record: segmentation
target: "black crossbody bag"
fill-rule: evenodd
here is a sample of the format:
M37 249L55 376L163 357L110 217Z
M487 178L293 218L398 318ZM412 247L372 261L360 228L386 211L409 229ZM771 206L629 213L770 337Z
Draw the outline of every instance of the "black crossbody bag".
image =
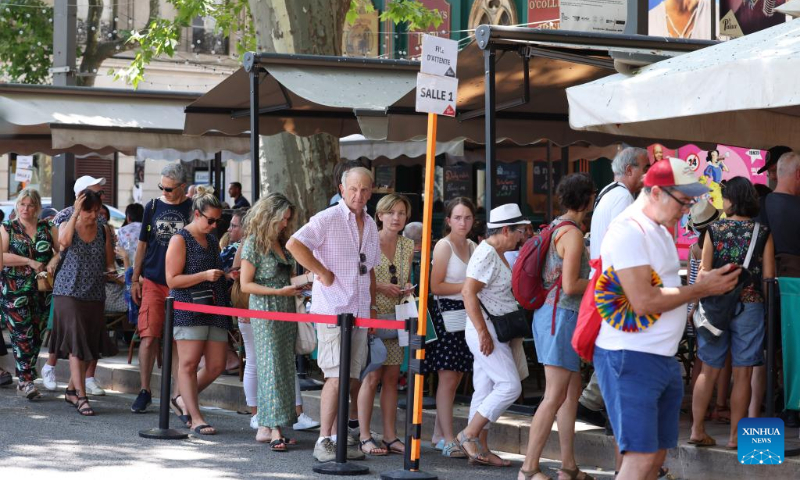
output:
M486 313L494 326L498 340L504 344L516 338L523 338L531 336L531 325L525 311L521 309L499 316L492 315L479 299L480 305Z

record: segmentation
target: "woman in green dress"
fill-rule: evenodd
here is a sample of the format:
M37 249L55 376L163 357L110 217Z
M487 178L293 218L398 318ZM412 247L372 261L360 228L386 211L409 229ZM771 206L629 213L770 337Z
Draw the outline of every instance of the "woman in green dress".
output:
M283 194L273 193L259 200L249 211L245 219L245 233L242 249L242 258L240 278L241 292L250 294L249 309L254 310L295 313L295 298L301 291L291 285L290 279L294 271L295 261L285 249L285 245L292 232L290 227L295 217L295 207ZM272 451L285 451L291 442L282 435L280 426L291 425L296 421L295 400L295 348L297 325L293 322L275 321L252 318L251 323L254 334L258 384L257 418L259 427L256 439L260 441L269 441Z

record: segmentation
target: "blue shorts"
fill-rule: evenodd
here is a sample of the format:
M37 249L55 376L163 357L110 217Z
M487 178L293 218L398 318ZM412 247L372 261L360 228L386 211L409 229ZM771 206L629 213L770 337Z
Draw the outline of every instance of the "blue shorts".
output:
M679 364L675 358L629 350L606 350L595 346L594 364L609 420L621 452L653 453L659 450L677 447L680 408L684 391Z
M711 367L718 369L723 369L728 351L732 352L732 367L743 367L758 366L763 364L763 352L765 329L764 303L745 303L743 312L737 316L731 321L729 329L724 331L719 337L711 341L706 340L701 334L697 336L698 347L698 358Z
M571 344L572 337L576 327L578 312L561 308L556 308L555 329L555 334L552 334L553 306L546 304L535 312L532 324L532 328L538 361L544 365L561 367L573 372L578 372L580 368L580 359Z

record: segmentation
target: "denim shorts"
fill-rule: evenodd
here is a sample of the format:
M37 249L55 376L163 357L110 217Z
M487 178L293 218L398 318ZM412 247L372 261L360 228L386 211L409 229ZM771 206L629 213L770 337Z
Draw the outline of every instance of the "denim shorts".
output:
M175 326L173 329L173 336L175 341L182 340L211 341L227 342L228 338L228 332L221 328L213 326Z
M728 351L732 352L732 367L741 367L758 366L763 364L763 352L765 329L764 303L745 303L743 312L737 316L731 321L730 328L722 333L721 336L711 341L706 340L701 334L697 336L698 347L698 358L711 367L718 369L723 369Z
M576 327L578 312L561 308L556 308L555 325L555 334L552 333L553 315L553 306L546 304L536 311L533 318L532 328L538 361L544 365L561 367L573 372L580 372L580 359L571 344L572 337Z
M659 450L677 447L680 408L684 391L679 364L675 358L630 350L606 350L595 346L594 364L609 420L621 452L653 453Z

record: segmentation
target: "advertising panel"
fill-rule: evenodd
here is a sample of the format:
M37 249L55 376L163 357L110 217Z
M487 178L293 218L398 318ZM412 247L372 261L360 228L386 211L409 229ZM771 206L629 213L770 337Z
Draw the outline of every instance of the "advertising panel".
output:
M651 36L694 39L711 39L712 21L712 15L711 0L691 0L687 2L683 0L649 0L648 33Z
M719 0L719 34L726 37L735 38L765 29L786 21L786 16L775 11L775 7L785 4L787 0Z
M627 16L627 4L625 0L560 0L560 29L565 30L592 32L620 33L624 32Z

